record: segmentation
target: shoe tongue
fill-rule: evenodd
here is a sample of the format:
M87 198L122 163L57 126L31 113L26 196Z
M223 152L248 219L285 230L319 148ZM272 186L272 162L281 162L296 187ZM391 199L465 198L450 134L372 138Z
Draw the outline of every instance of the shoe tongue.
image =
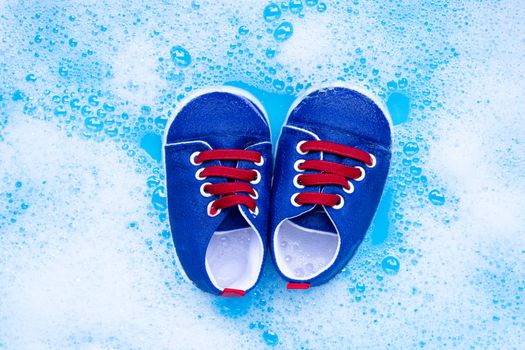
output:
M248 227L249 225L245 219L240 212L237 206L232 207L228 214L221 223L217 229L219 232L232 230L244 228Z
M319 231L330 232L335 234L337 232L332 222L326 213L324 209L320 206L315 206L312 210L290 220L295 224L307 229Z

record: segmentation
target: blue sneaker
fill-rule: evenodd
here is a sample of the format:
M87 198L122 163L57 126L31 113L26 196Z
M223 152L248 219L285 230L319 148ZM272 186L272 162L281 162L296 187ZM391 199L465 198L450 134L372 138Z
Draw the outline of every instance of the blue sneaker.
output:
M270 220L270 241L272 257L278 271L288 282L287 289L304 289L327 282L345 267L361 243L371 222L379 202L388 173L391 156L391 123L387 112L365 93L343 87L329 87L307 93L305 97L297 100L290 109L278 143L272 191L272 212Z
M179 261L188 278L203 291L224 296L242 296L256 284L259 278L265 253L268 219L269 199L272 164L272 149L269 124L264 110L254 97L239 89L223 87L203 91L182 103L171 116L165 136L164 150L169 218L174 243Z

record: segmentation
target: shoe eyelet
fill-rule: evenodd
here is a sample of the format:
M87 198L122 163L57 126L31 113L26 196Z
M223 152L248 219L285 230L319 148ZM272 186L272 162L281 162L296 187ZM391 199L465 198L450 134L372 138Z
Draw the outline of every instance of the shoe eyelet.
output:
M355 189L353 183L349 181L348 180L349 188L347 189L343 187L344 192L348 193L349 194L353 193Z
M249 182L252 184L258 184L261 180L261 175L259 171L257 170L252 170L256 172L256 178L253 180Z
M299 174L295 176L293 180L294 186L298 189L304 189L305 187L305 186L300 184L299 181L299 176L302 176Z
M259 162L255 162L254 164L258 166L262 166L265 162L264 158L262 155L261 158Z
M302 159L300 159L298 160L294 163L294 169L298 172L304 172L304 170L300 169L299 166L306 161Z
M207 192L206 193L205 187L208 185L212 185L212 183L208 182L204 182L200 187L200 192L203 197L211 197L212 195L211 193Z
M213 217L214 217L220 214L221 210L222 209L217 209L213 208L214 201L212 201L208 204L207 209L208 216ZM212 209L216 210L214 211L216 212L212 213Z
M305 143L308 142L304 140L299 142L298 142L296 146L296 150L299 154L304 155L305 155L309 152L302 151L300 147L303 146L301 145Z
M190 162L191 164L196 166L202 164L202 162L199 163L195 161L195 158L201 153L199 152L195 152L191 154L190 158Z
M371 165L367 165L368 168L373 168L377 165L377 161L376 157L372 154L370 152L369 156L370 155L372 162L372 164Z
M251 211L253 210L249 209L250 213L255 216L257 216L259 213L259 208L256 206L255 210Z
M302 206L301 205L295 201L295 199L299 194L300 193L297 193L293 194L290 198L290 200L293 206L298 207Z
M252 199L256 200L260 197L259 196L258 192L254 189L254 193L256 194L252 195L254 194L249 194L249 195Z
M364 169L365 168L363 168L359 166L354 167L358 169L361 171L361 176L358 178L357 178L353 180L360 182L358 181L362 181L365 177L366 173Z
M338 195L340 200L339 203L333 206L332 207L332 208L337 210L342 208L343 207L345 202L343 197L339 195Z
M195 178L200 181L204 180L205 178L206 177L201 177L200 175L204 170L204 168L201 168L197 170L195 174Z

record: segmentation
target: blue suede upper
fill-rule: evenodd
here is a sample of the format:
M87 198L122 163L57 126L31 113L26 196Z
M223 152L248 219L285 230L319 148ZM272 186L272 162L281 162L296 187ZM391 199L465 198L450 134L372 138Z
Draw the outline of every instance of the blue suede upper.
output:
M388 173L391 155L391 132L388 120L380 108L371 99L354 90L336 87L318 90L309 94L291 111L286 123L283 127L278 143L271 199L272 211L270 218L270 241L272 255L275 261L273 240L277 226L285 220L290 219L301 225L307 224L309 228L334 232L334 227L341 240L340 249L335 261L329 268L310 280L295 280L285 277L276 264L277 271L286 279L293 282L307 282L313 285L318 285L326 282L337 274L349 261L362 241L371 222L379 202ZM301 159L322 159L352 166L360 166L366 170L366 177L360 182L351 180L354 185L354 192L348 195L340 186L309 186L301 190L294 187L293 180L298 173L294 168L294 163ZM299 142L317 139L333 142L357 148L373 154L377 160L377 165L370 169L364 164L354 160L320 152L310 152L304 155L297 152L296 147ZM313 205L294 206L291 202L292 195L301 191L339 194L344 198L345 204L341 209L325 208L330 220L324 215L317 215ZM301 222L307 213L309 211L307 223ZM304 173L316 173L310 171Z
M165 149L166 182L167 186L169 217L172 234L179 261L189 278L202 290L216 294L222 292L212 284L206 270L205 263L206 250L213 233L219 228L224 229L231 225L240 224L225 220L233 210L241 210L254 228L258 231L265 247L266 243L270 186L272 166L272 150L269 127L262 111L247 98L227 92L211 92L199 96L188 102L178 113L167 131ZM253 186L260 196L256 201L260 212L256 217L243 205L224 209L215 217L208 216L207 205L217 197L204 197L200 192L200 186L205 182L216 183L225 182L227 179L210 177L199 181L195 176L198 169L209 166L220 165L221 161L211 161L195 166L189 161L192 153L212 149L243 149L257 151L261 153L265 161L261 167L250 162L238 161L236 167L258 170L261 174L261 181ZM234 162L225 162L221 165L236 166Z

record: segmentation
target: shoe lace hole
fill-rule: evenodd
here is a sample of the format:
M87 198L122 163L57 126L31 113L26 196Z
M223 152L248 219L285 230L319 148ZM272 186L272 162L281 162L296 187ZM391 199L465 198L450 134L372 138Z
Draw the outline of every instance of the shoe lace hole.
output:
M296 150L299 154L304 155L305 155L309 152L305 151L302 151L301 148L302 145L308 141L302 141L298 142L296 146Z
M365 177L366 173L364 169L365 168L363 168L359 166L355 167L361 171L361 175L357 178L356 177L355 181L362 181Z
M293 206L298 207L300 207L300 204L296 202L296 198L299 194L300 193L297 193L293 194L290 198L290 200Z
M297 160L294 164L294 169L298 172L304 172L304 170L303 170L298 167L306 161L302 159Z
M373 168L377 165L377 161L376 157L372 154L371 153L369 154L371 159L372 164L371 165L367 165L368 168Z
M353 193L355 188L354 187L353 183L349 181L348 182L349 188L347 189L348 188L343 188L344 191L349 194Z
M206 191L205 187L212 184L208 182L204 183L200 186L200 192L203 197L211 197L212 195L212 194Z
M265 162L264 157L261 156L260 160L259 162L255 162L255 165L260 166L262 166L264 163Z
M254 180L250 181L251 184L258 184L261 180L261 174L258 170L254 170L256 174L256 176Z
M343 197L339 195L338 194L339 198L339 203L335 204L337 205L332 206L332 208L337 210L342 208L344 206L345 202Z
M196 158L199 156L200 152L193 152L190 157L190 162L191 164L196 166L201 164L203 164L198 162L197 163Z
M213 206L214 202L215 201L213 201L209 203L207 207L208 216L213 217L214 217L220 214L221 210L222 209L218 209Z
M300 183L299 178L302 175L296 175L293 180L294 186L298 189L303 189L306 187Z
M195 178L200 181L204 180L205 178L206 177L201 177L201 175L200 175L204 170L204 168L201 168L197 170L195 174Z

